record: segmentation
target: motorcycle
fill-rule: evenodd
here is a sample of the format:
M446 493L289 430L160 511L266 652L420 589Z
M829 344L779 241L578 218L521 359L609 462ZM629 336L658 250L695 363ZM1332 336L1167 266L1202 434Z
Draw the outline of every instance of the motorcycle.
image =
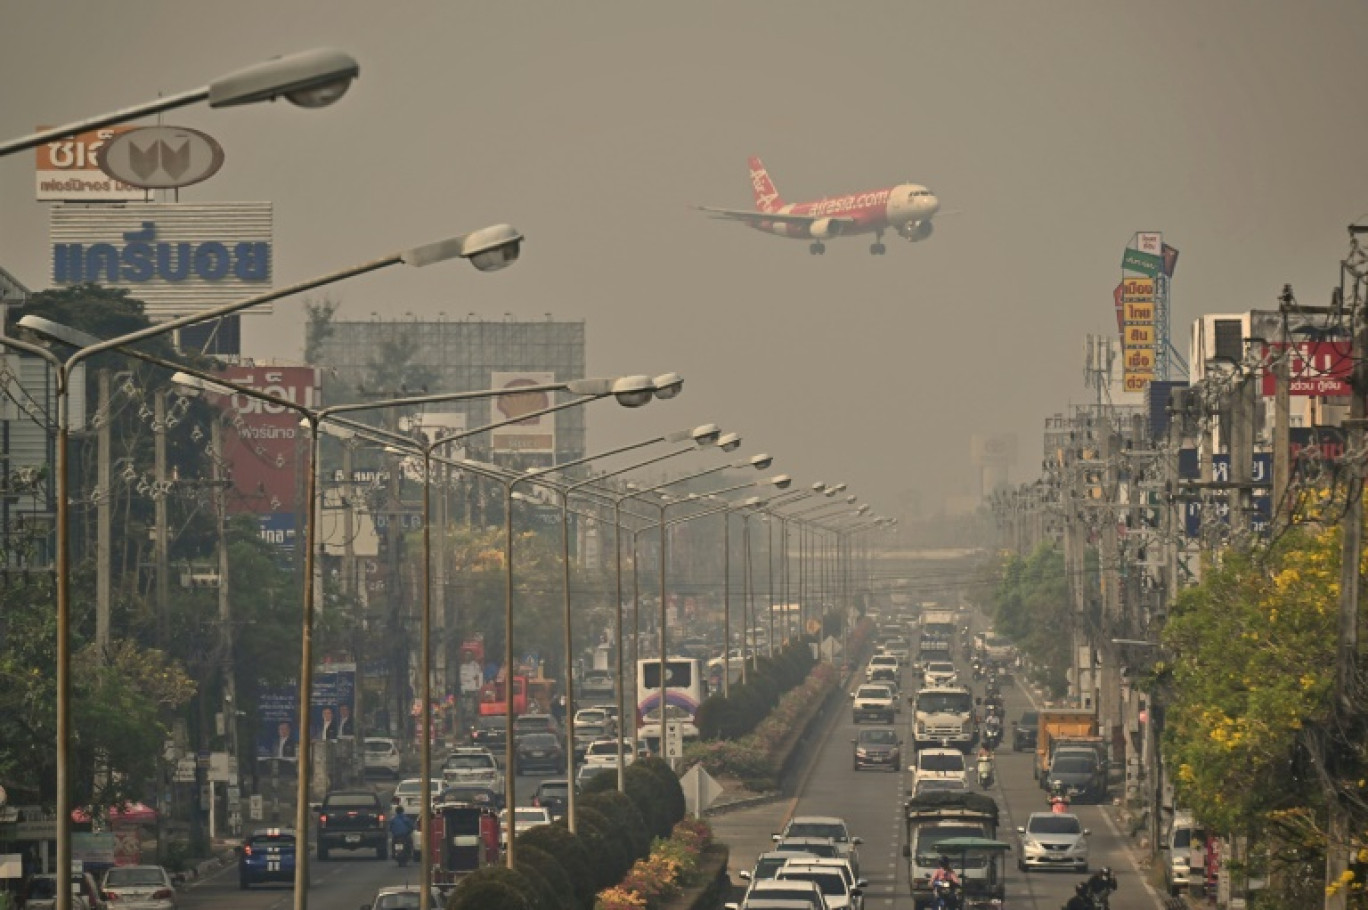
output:
M960 910L960 897L958 887L946 878L933 882L932 887L933 900L930 906L935 910Z
M982 757L978 760L977 767L978 779L982 789L987 790L993 785L994 771L993 764L991 758L986 757Z
M412 847L411 840L406 838L395 840L392 846L392 855L398 866L402 868L408 864Z
M991 751L996 751L1001 742L1002 736L1002 730L1000 724L987 723L984 728L983 735L983 743L985 747Z

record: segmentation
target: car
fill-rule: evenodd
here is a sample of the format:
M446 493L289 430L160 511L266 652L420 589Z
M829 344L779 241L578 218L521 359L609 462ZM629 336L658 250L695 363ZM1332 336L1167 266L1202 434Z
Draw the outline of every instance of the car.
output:
M541 781L531 800L533 806L544 808L548 810L553 819L559 819L565 815L568 799L569 782L563 778L558 779L545 779ZM578 793L578 784L576 791Z
M364 739L363 770L366 775L379 774L390 776L396 779L400 778L401 753L395 740L381 737L368 737Z
M855 772L866 768L874 768L885 769L896 772L901 769L901 751L902 741L893 727L880 727L860 730L856 738L852 739L853 749L853 765Z
M1107 785L1105 764L1100 761L1095 750L1084 748L1060 748L1054 755L1044 782L1045 788L1052 793L1062 790L1070 801L1099 803L1105 799Z
M751 870L742 870L738 874L741 879L752 883L774 878L780 868L793 859L810 860L816 860L820 858L813 854L802 854L791 851L772 851L760 854Z
M949 748L926 748L918 751L913 769L914 775L913 784L929 779L946 779L967 782L968 772L964 754L957 749Z
M469 784L481 785L495 790L501 790L504 785L504 777L492 753L482 747L462 747L451 752L444 761L441 772L444 783L448 785Z
M1018 827L1022 848L1017 861L1018 869L1024 872L1032 869L1068 867L1079 873L1088 872L1088 838L1091 831L1083 827L1079 817L1071 813L1037 812L1029 816L1026 825Z
M907 640L901 637L887 639L881 646L882 653L891 655L898 659L899 666L906 666L910 663L911 647Z
M160 865L130 865L111 867L105 871L99 888L106 901L115 905L121 910L176 910L175 889L167 871Z
M590 745L595 742L612 736L613 732L609 726L603 724L585 723L575 723L573 737L575 761L582 761Z
M958 679L958 672L953 662L934 660L927 663L924 671L925 687L933 687L952 686L956 684Z
M865 684L858 687L852 698L852 721L857 724L867 719L888 724L895 722L896 706L896 697L893 689L886 685Z
M515 740L529 733L548 733L559 736L561 732L561 726L551 714L523 714L514 719L514 732Z
M615 683L616 679L615 673L611 670L605 669L592 669L583 672L580 677L580 698L587 700L592 700L598 698L611 698L615 695L616 689Z
M537 771L553 774L563 774L566 769L566 760L563 748L558 737L548 733L532 733L522 737L517 741L515 774L522 776Z
M576 779L577 785L582 787L599 774L614 772L616 766L606 763L581 764L576 773Z
M832 816L814 816L794 816L780 835L782 838L809 837L830 838L837 847L838 855L849 860L854 873L858 878L860 869L857 846L863 842L861 838L850 836L844 819Z
M532 828L542 825L550 825L553 821L550 811L544 807L517 806L514 810L514 831L515 837ZM507 823L507 817L508 809L500 811L500 840L506 847Z
M419 885L400 885L381 887L370 903L360 905L360 910L417 910L421 905ZM444 906L443 896L437 888L431 888L429 906L435 908Z
M20 905L27 910L55 910L57 899L57 879L55 874L35 874L25 883L20 893ZM84 871L79 872L73 871L70 880L73 910L104 910L106 903L92 874Z
M246 838L238 850L238 876L240 889L247 890L253 884L271 881L293 883L295 875L296 855L296 842L295 831L291 828L263 828L255 831Z
M931 792L964 792L970 789L966 779L958 778L924 778L913 782L913 796L918 796Z
M1037 745L1039 718L1038 710L1026 710L1017 721L1013 721L1012 751L1034 751Z
M775 910L779 907L805 906L813 910L828 910L828 906L819 885L811 881L799 880L780 881L777 877L752 883L740 904L724 904L728 910Z
M901 706L897 699L900 688L900 682L899 675L893 670L886 667L875 668L868 676L867 682L871 684L885 685L892 690L895 696L895 709L901 711Z
M385 812L378 795L371 789L330 790L318 808L318 819L316 839L317 853L319 861L328 861L331 850L372 850L377 859L383 860L388 857L388 830Z
M863 890L860 886L847 878L840 868L809 863L805 863L796 859L790 861L778 871L774 881L809 881L818 885L830 910L858 910L862 906L861 897Z
M580 708L574 715L573 724L577 727L583 724L606 725L610 723L608 711L604 707L598 706Z
M876 671L882 669L891 671L897 676L901 671L901 665L897 657L890 653L873 655L866 668L866 680L870 681Z
M619 741L609 738L595 741L590 743L583 756L584 763L604 763L616 767L619 745ZM635 760L630 740L624 738L620 742L624 766L629 765Z
M477 717L471 726L469 738L471 745L483 747L497 753L504 751L507 741L506 716L502 714L496 715L486 715Z
M840 852L836 844L828 837L792 837L790 838L780 838L775 841L773 852L780 853L806 854L814 857L829 858L839 858Z
M396 786L391 799L391 805L402 805L406 811L416 816L421 810L421 802L422 782L421 778L410 778L399 782ZM428 782L429 788L429 801L435 800L442 790L443 782L440 778L430 778Z
M1201 860L1206 840L1205 833L1190 811L1180 809L1175 812L1162 848L1168 854L1165 866L1165 884L1170 895L1178 896L1195 885L1199 885L1204 881Z

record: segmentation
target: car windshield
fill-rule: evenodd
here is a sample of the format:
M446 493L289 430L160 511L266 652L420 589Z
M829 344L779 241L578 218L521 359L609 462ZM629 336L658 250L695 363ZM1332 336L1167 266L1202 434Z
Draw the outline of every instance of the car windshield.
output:
M537 795L539 799L551 798L564 799L568 796L568 784L542 784L537 791Z
M898 741L896 732L892 730L864 730L860 732L859 739L862 744L885 745L896 745Z
M958 753L947 753L923 752L918 757L918 766L922 771L945 772L960 772L964 770L964 760L962 755Z
M502 715L498 716L484 716L477 719L475 725L476 728L484 731L500 731L504 730L506 723L506 718Z
M445 802L460 802L480 804L487 804L493 801L494 794L490 790L482 788L449 788L441 792L441 800Z
M160 886L166 884L167 880L165 875L160 868L132 867L116 867L110 869L107 873L105 881L106 888L110 888L146 886Z
M833 858L837 856L837 850L834 844L828 843L801 843L779 842L775 848L775 852L784 852L807 853L824 858Z
M485 755L459 755L449 757L446 761L444 767L449 770L486 770L495 766L492 757Z
M847 833L843 824L830 822L793 822L789 827L786 833L786 837L807 837L830 838L837 842L845 842L847 838Z
M523 738L523 745L528 748L545 749L550 749L558 746L558 740L554 735L547 733L539 733L537 734L530 734Z
M917 711L929 713L944 713L967 714L972 711L972 698L968 693L954 692L927 692L919 695L917 701Z
M366 741L365 748L367 752L389 754L394 747L393 744L387 741Z
M1096 766L1095 760L1088 755L1070 755L1056 757L1052 771L1056 773L1091 774Z
M845 895L848 891L844 878L837 871L824 872L801 870L787 871L781 872L781 878L810 881L816 883L824 895Z
M890 697L892 695L887 688L882 686L864 686L859 689L857 693L857 698L876 698L881 699Z
M590 739L602 737L606 731L605 725L594 723L589 724L576 724L575 737L582 739Z
M780 868L788 862L788 857L763 857L758 859L752 874L752 880L761 880L774 878Z
M930 828L923 828L918 837L916 858L919 865L927 866L936 864L942 852L938 847L941 842L952 838L983 837L983 831L976 827L947 825ZM970 858L972 866L973 857L971 853ZM956 867L959 865L957 856Z
M287 846L293 847L295 840L294 836L290 834L278 834L276 835L254 835L248 840L248 845L254 848L263 848Z
M1049 814L1033 816L1028 823L1028 832L1034 834L1079 834L1082 830L1081 825L1077 817L1064 814Z
M957 778L927 778L918 781L915 788L915 795L933 791L960 791L968 789L964 780Z
M775 899L802 900L812 903L812 892L808 890L776 888L768 888L761 892L757 892L755 897L767 900Z
M373 906L373 910L416 910L420 905L420 894L416 891L410 891L385 894L379 896Z
M355 793L351 794L343 793L329 794L326 800L326 806L331 809L337 809L376 808L378 803L377 799L373 794Z
M515 719L515 730L519 732L546 731L550 726L548 717L541 717L526 716Z
M544 810L533 808L523 808L521 807L516 810L515 817L515 823L524 823L539 824L546 823L547 819Z
M931 662L928 666L928 671L934 673L943 674L956 672L953 663L941 662Z

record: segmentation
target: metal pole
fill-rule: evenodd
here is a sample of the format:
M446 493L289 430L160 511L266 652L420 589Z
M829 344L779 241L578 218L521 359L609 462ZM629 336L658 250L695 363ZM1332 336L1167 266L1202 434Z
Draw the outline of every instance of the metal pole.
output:
M621 544L622 524L621 506L622 498L614 498L615 587L615 605L617 646L616 663L616 700L619 728L616 733L617 745L617 790L625 793L625 764L622 745L626 725L625 706L625 655L623 590L622 577L622 548ZM633 753L635 757L635 743L633 743Z
M660 517L659 547L660 563L659 581L660 585L659 625L658 634L659 640L660 746L662 757L666 754L668 722L667 710L668 698L667 653L667 584L666 580L667 562L667 535L666 518L667 504L662 503L659 507Z
M730 623L731 610L730 605L731 582L730 561L730 537L729 533L731 513L725 510L722 514L724 525L724 644L723 652L724 670L722 687L724 698L729 698L731 636Z
M572 604L569 533L570 533L568 492L560 489L562 543L564 646L563 652L565 689L564 695L565 707L566 772L568 780L566 808L567 826L572 834L576 831L575 759L574 752L574 695L572 623ZM509 817L513 817L514 809L509 806Z
M512 510L513 506L513 482L504 482L505 562L505 727L506 738L505 751L505 807L507 811L505 861L506 868L514 869L515 859L516 752L514 742L514 690L513 677L514 643L513 606L514 598L513 549L514 543ZM573 789L574 783L572 779L568 785Z
M430 910L431 900L431 796L430 792L432 739L431 682L431 567L432 559L431 536L431 446L423 447L423 586L420 640L422 652L420 657L421 691L422 706L421 710L420 803L419 827L423 834L420 867L419 910Z
M169 642L169 526L167 496L166 389L158 389L154 395L154 466L155 488L153 494L156 529L155 533L156 621L158 646L165 651Z
M102 368L98 374L98 488L97 492L96 641L99 661L103 662L110 643L110 628L112 592L112 485L111 470L112 454L110 398L110 371Z
M69 492L68 461L69 428L69 392L67 367L59 364L56 368L58 419L56 446L56 536L56 598L57 604L56 653L57 745L56 768L56 860L59 877L69 874L72 858L70 752L71 741L70 629L69 575L70 569L69 539L70 533L68 508ZM56 910L72 910L71 888L58 887Z
M319 469L320 439L317 414L306 414L311 441L306 490L306 513L304 575L301 632L301 648L298 716L299 720L297 759L296 818L296 864L294 884L294 910L307 910L310 860L308 843L310 818L309 791L311 756L310 706L313 678L312 635L315 606L314 590L315 580L314 566L317 537L317 474Z

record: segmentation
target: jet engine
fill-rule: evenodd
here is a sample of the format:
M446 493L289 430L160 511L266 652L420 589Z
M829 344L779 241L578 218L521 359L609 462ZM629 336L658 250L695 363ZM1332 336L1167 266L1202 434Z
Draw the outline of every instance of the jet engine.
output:
M908 221L901 225L898 232L902 237L910 242L919 242L928 239L932 234L934 229L931 221L924 221L917 223Z
M822 218L814 221L809 226L809 230L811 237L818 239L827 239L840 235L841 223L830 218Z

